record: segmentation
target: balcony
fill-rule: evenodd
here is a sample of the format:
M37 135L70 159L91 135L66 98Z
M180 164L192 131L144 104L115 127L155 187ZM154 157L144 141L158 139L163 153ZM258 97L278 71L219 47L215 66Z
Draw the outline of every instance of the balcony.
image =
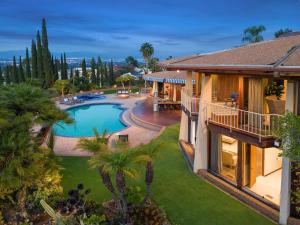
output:
M274 132L279 126L279 119L282 115L272 114L262 114L243 110L233 107L225 106L224 103L205 103L205 111L204 113L206 122L209 123L221 126L230 130L230 132L235 131L242 133L246 133L259 138L259 142L264 138L270 138L274 137Z
M185 88L182 88L181 95L181 104L184 109L192 115L198 115L199 111L199 103L200 99L192 96L189 94Z

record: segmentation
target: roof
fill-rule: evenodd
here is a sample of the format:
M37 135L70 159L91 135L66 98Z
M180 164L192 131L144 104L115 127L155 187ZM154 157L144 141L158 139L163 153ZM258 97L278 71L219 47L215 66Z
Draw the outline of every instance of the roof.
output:
M170 83L183 84L185 84L186 80L186 72L184 71L160 71L162 72L157 72L149 74L143 75L144 80L150 81L154 81ZM193 73L193 82L195 82L195 76Z
M267 41L260 42L246 45L222 51L185 57L168 60L161 62L160 65L166 68L173 69L215 69L235 69L239 70L243 69L250 70L258 70L256 69L272 71L281 70L300 72L300 55L299 51L300 45L300 35L294 35L292 36L282 37Z

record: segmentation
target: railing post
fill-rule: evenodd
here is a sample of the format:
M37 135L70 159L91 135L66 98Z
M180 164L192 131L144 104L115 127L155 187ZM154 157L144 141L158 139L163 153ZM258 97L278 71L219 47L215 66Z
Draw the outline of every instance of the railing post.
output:
M260 124L259 135L259 142L261 142L261 138L262 126L262 116L264 115L259 115L260 120Z

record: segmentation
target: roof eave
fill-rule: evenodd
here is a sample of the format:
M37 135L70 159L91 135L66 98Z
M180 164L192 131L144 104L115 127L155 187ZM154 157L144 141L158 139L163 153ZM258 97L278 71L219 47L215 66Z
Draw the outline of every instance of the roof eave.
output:
M191 64L166 64L161 66L165 68L173 70L191 70L195 71L200 70L227 71L248 71L269 72L293 72L300 73L300 67L298 66L281 66L275 67L272 65L225 65L227 64L221 65L211 65Z

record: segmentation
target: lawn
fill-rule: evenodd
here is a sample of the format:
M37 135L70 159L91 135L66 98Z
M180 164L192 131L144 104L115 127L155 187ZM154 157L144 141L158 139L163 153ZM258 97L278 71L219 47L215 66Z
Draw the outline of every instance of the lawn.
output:
M158 139L154 140L163 142L159 156L155 163L154 168L155 175L152 194L152 198L167 214L172 223L178 225L268 225L274 224L269 220L254 211L243 204L217 189L192 173L188 168L182 154L179 150L177 142L179 126L175 125L168 128ZM81 157L62 157L61 164L65 169L63 173L63 186L66 191L76 186L79 182L83 182L85 186L92 189L90 197L97 201L110 199L110 195L106 190L102 184L99 176L95 170L88 169L88 158ZM143 182L143 173L140 178Z

